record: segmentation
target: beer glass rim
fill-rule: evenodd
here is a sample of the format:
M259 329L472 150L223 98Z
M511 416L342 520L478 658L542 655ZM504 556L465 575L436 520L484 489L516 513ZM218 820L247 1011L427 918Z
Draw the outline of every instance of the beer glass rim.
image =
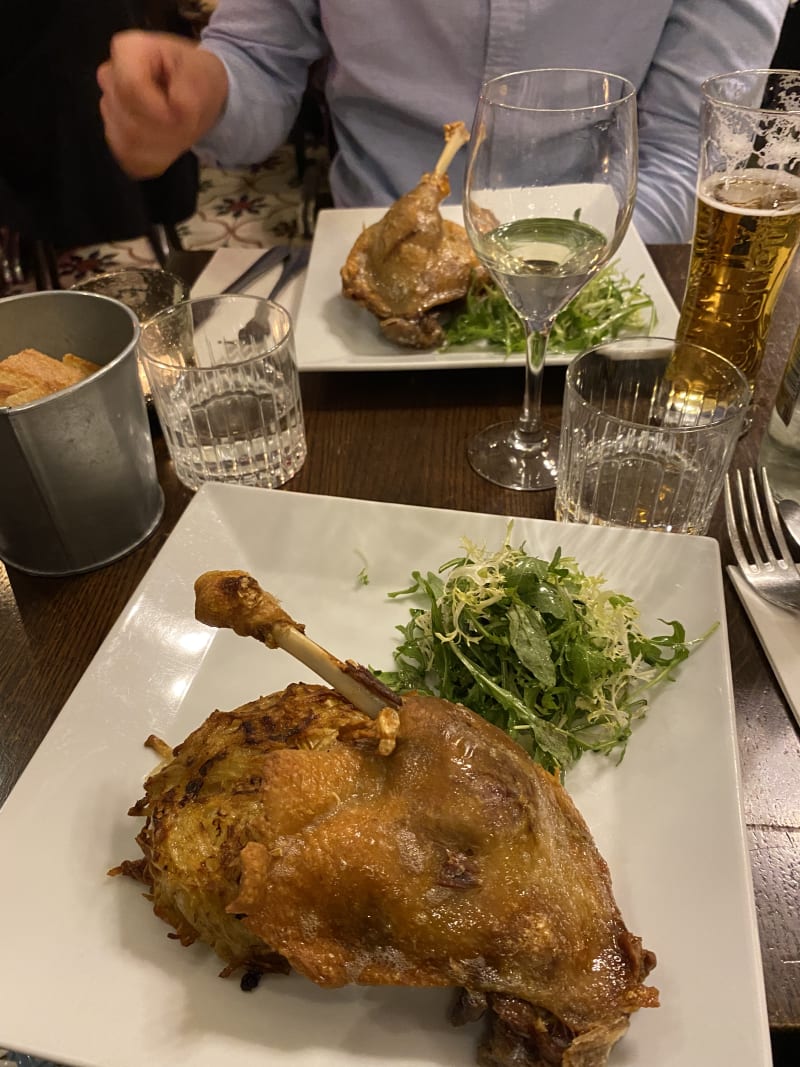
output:
M593 68L569 67L545 67L511 71L484 81L480 95L480 103L502 106L512 110L553 113L602 111L612 107L616 107L636 97L636 87L629 79L621 75ZM504 83L526 76L543 74L571 74L569 73L595 75L619 85L620 95L597 103L577 107L565 105L560 107L537 107L506 103L492 95L494 90Z
M800 70L793 70L786 68L755 68L725 72L709 77L701 83L701 93L704 101L718 107L749 113L773 114L777 109L773 107L767 107L727 99L714 93L713 89L726 82L747 79L752 82L757 79L765 80L772 76L786 76L795 82L800 100ZM780 114L800 116L800 102L798 106L782 110Z
M583 396L579 390L576 381L582 363L590 357L617 346L629 347L633 350L640 348L675 347L679 345L707 355L730 371L732 379L739 383L739 395L728 403L725 413L710 425L719 428L744 415L751 403L752 393L749 383L740 368L721 354L696 343L652 335L621 337L595 345L576 356L567 367L565 378L565 389L582 409L593 409L595 404ZM689 435L707 432L709 424L692 426L670 427L669 432L678 435ZM641 425L634 421L605 411L602 416L607 422L623 427L633 427ZM642 358L647 357L647 351L641 351Z

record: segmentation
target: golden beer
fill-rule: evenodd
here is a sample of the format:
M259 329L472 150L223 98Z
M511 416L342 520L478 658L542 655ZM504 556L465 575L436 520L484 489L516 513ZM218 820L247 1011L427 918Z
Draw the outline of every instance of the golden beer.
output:
M678 339L701 345L726 357L746 374L752 388L764 354L771 314L785 275L800 240L800 179L778 170L751 169L724 175L712 175L702 183L698 195L696 220L688 282L677 333Z

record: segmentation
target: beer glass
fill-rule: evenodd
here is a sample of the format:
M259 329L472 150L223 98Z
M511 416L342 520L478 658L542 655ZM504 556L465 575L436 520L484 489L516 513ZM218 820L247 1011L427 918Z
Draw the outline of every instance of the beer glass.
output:
M772 310L800 239L800 72L755 70L718 75L702 85L700 148L696 217L688 281L677 334L678 339L692 342L721 354L743 371L753 389L764 354Z

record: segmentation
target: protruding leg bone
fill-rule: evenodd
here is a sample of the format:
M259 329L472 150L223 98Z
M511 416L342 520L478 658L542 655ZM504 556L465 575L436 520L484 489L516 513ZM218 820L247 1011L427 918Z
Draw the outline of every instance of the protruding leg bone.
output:
M253 577L242 571L208 571L195 581L195 613L197 620L213 627L232 629L241 636L250 636L272 648L280 647L312 670L363 713L375 719L383 708L400 706L401 699L374 677L368 669L352 661L342 662L304 635L304 625L292 619L273 596L262 589Z
M452 160L462 146L469 141L470 135L464 123L459 121L457 122L449 123L444 126L445 146L434 168L434 174L441 175L446 173Z

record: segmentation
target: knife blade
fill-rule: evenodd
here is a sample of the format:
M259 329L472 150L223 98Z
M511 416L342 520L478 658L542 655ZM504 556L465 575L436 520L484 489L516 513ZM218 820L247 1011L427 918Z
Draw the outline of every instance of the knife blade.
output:
M800 549L800 505L794 500L789 498L785 498L778 501L777 506L780 515L787 530Z
M239 293L246 289L258 278L278 264L288 259L291 253L290 245L275 245L260 256L237 278L222 290L223 293Z

